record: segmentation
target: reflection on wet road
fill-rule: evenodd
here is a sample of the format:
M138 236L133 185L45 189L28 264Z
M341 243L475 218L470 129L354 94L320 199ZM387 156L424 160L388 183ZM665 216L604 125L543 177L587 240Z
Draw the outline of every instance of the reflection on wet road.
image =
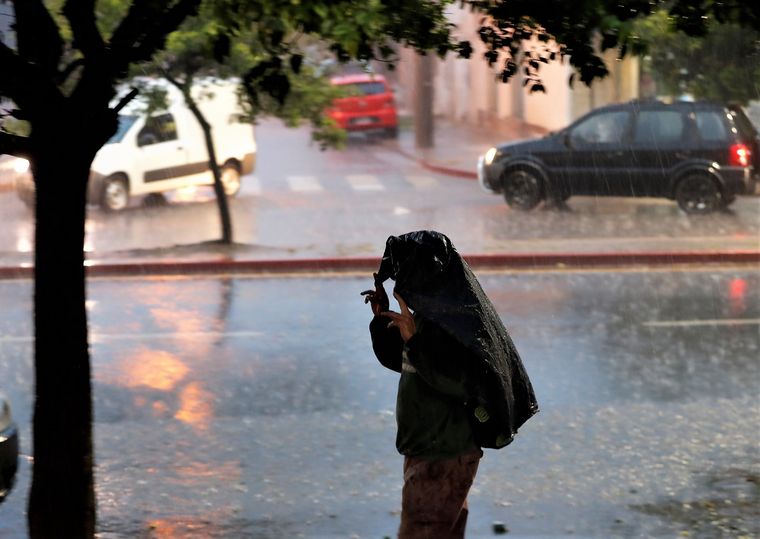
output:
M376 364L367 335L369 312L358 295L371 281L354 277L286 278L205 277L161 279L95 279L89 285L100 528L104 537L380 537L394 534L398 516L401 459L394 450L396 375ZM471 497L471 536L490 536L492 521L506 521L512 536L673 537L686 530L698 537L757 536L758 456L760 345L760 274L746 269L697 271L481 274L481 281L510 330L534 383L541 409L507 450L487 452ZM0 313L0 383L13 401L23 437L22 451L30 453L31 388L30 282L0 280L0 303L17 307ZM16 491L0 509L0 537L23 538L23 510L29 478L29 462L23 462Z

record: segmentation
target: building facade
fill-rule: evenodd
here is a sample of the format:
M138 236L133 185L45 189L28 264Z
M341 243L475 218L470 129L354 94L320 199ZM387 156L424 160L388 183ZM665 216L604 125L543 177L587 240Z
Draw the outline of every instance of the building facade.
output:
M617 61L616 51L608 51L604 58L610 72L607 78L594 82L590 88L579 81L570 87L569 80L573 70L569 63L556 61L541 66L540 76L547 93L531 92L524 86L521 69L507 84L498 80L498 64L490 67L483 57L486 50L478 34L481 16L459 8L451 8L448 19L457 26L456 39L468 40L474 49L470 59L460 59L450 55L443 60L437 58L433 80L434 100L433 108L435 116L452 121L483 125L492 122L515 120L549 130L562 128L590 110L603 105L631 100L639 97L639 60L633 56ZM415 86L416 53L408 49L400 50L400 59L397 71L398 99L403 108L411 111Z

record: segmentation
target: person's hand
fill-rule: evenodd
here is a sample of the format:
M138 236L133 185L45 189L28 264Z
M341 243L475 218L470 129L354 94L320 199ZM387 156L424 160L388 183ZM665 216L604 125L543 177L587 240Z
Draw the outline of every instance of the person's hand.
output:
M406 342L413 336L416 331L416 327L413 316L403 299L396 293L394 293L394 297L398 301L401 313L397 313L393 311L389 311L381 312L380 315L391 319L387 327L397 327L404 342Z
M361 295L365 296L365 304L369 302L374 315L378 315L389 309L389 300L382 283L377 281L377 273L373 273L373 277L375 278L375 290L368 290L361 292Z

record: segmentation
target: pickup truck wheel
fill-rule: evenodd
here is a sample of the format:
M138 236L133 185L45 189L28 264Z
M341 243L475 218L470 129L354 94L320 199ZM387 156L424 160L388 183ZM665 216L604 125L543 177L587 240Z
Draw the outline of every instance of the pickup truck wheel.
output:
M126 178L120 175L115 175L107 178L104 182L100 205L103 210L109 212L120 211L127 207L129 200L129 195Z
M516 170L508 173L504 179L503 190L504 197L508 205L512 208L525 211L531 210L537 206L543 198L542 187L541 181L534 173L524 170Z
M233 164L226 164L221 171L221 181L225 191L225 194L229 197L234 197L239 192L241 185L241 175L238 167Z
M704 175L691 175L682 179L677 185L675 195L676 200L680 208L685 212L689 214L706 214L722 208L725 204L721 191L716 181L709 177Z

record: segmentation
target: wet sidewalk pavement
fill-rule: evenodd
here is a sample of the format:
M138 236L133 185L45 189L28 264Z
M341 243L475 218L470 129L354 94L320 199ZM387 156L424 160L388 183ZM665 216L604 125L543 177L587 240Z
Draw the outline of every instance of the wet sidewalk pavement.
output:
M465 123L455 124L443 119L435 119L433 148L417 148L415 144L415 135L413 129L401 129L397 143L398 150L406 156L419 162L431 171L472 179L476 179L476 168L478 157L484 154L490 147L502 143L539 137L549 133L546 129L514 119L510 118L498 121L489 121L477 126Z

